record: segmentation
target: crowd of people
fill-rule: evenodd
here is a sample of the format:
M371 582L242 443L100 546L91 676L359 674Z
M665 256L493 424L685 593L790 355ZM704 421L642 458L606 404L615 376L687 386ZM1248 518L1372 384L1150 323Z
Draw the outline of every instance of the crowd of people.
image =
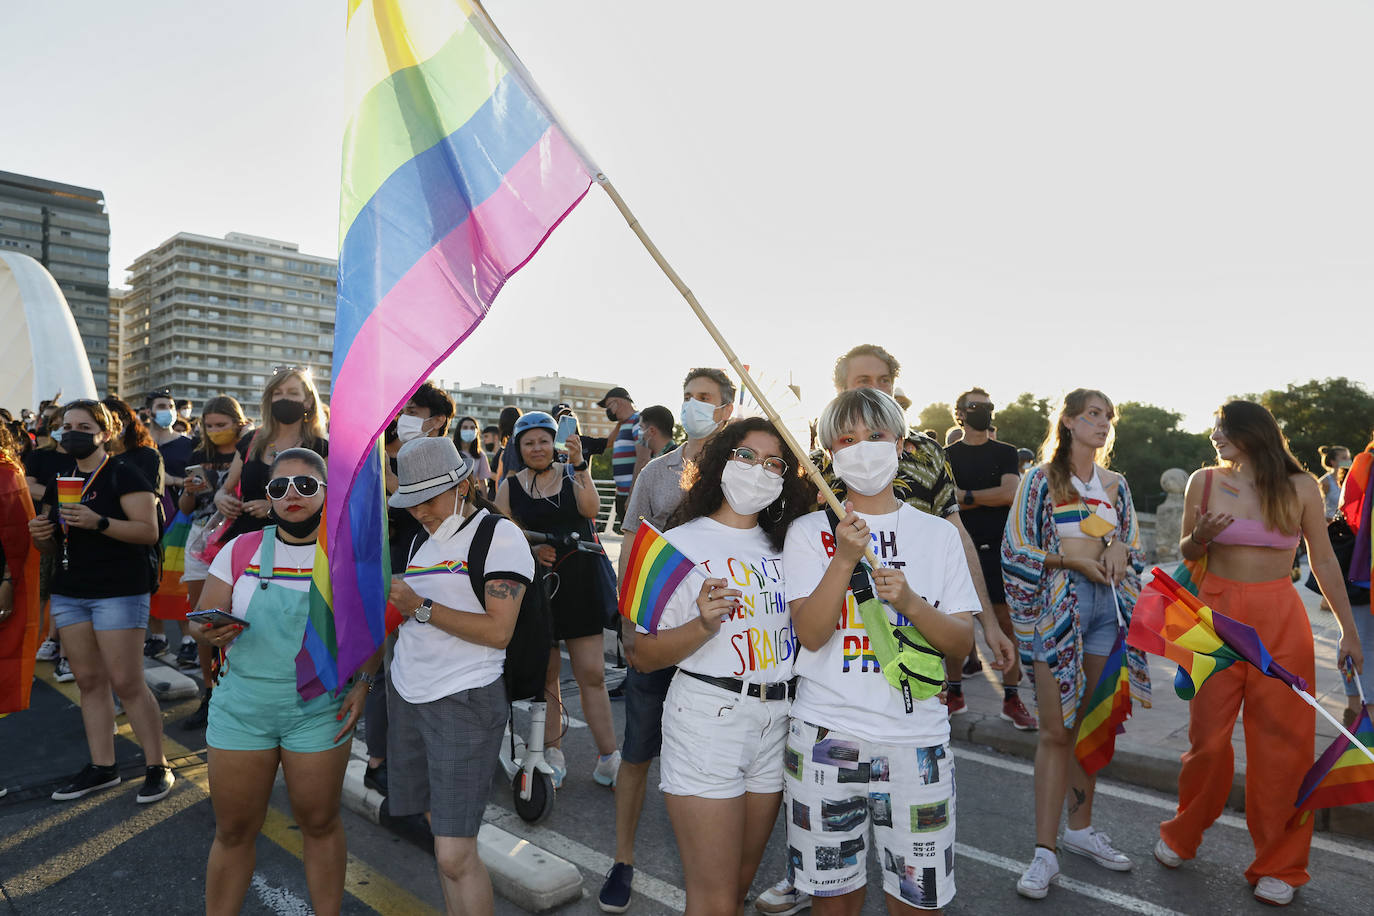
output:
M40 621L50 621L37 657L78 688L90 762L52 792L62 802L119 784L112 734L124 713L147 763L137 803L155 803L173 789L157 702L142 677L145 654L201 672L205 695L182 727L205 730L216 831L206 870L206 912L237 913L253 878L254 847L279 767L303 841L305 874L316 912L340 911L347 854L339 806L352 731L362 721L368 756L365 784L388 797L391 814L425 816L449 912L490 913L493 890L475 843L510 715L507 646L533 601L551 616L552 634L536 646L548 710L543 752L557 787L573 772L561 746L560 645L566 649L597 755L580 765L615 794L614 862L597 896L605 912L631 907L637 830L653 759L681 858L689 914L736 914L758 872L777 879L753 904L766 916L857 914L865 898L868 855L879 864L888 911L939 911L955 897L956 763L948 719L967 710L961 677L981 670L974 623L1003 686L1001 718L1037 736L1031 858L1015 889L1044 899L1066 851L1121 872L1134 860L1093 824L1094 781L1073 754L1077 722L1141 590L1144 554L1130 485L1110 467L1116 408L1104 391L1080 387L1064 396L1044 443L998 442L990 393L975 387L958 394L948 446L907 425L896 360L883 346L859 345L840 357L807 454L768 418L735 416L737 383L720 368L687 370L679 408L637 407L625 387L612 387L598 405L615 426L605 440L570 432L571 405L524 413L511 406L485 428L432 383L420 385L386 432L392 606L403 622L342 690L302 697L296 682L327 483L328 411L305 368L280 366L265 385L254 424L233 397L213 397L197 415L170 390L148 392L140 408L115 398L49 403L0 425L0 658L11 658ZM1278 663L1310 681L1315 671L1311 627L1290 575L1300 543L1341 634L1339 656L1361 670L1374 638L1367 593L1351 592L1327 530L1335 517L1357 532L1369 526L1374 449L1323 448L1320 481L1293 456L1276 421L1261 405L1233 399L1214 414L1215 461L1188 480L1180 552L1206 565L1201 600L1256 629ZM1162 824L1153 857L1170 870L1192 858L1230 793L1233 726L1243 704L1248 755L1246 812L1256 856L1244 876L1262 901L1284 905L1306 880L1312 823L1290 824L1291 802L1314 754L1314 712L1280 683L1238 664L1209 679L1192 705L1176 815ZM635 539L656 531L695 565L668 598L653 631L615 614ZM162 543L176 518L187 522L177 645L149 608L168 580ZM606 455L615 487L614 528L625 537L618 570L597 550L600 503L589 462ZM604 629L618 629L626 665L623 734L616 735L602 649ZM1132 691L1149 696L1145 658L1129 651ZM763 860L781 810L787 860ZM808 463L839 499L840 513L821 498Z

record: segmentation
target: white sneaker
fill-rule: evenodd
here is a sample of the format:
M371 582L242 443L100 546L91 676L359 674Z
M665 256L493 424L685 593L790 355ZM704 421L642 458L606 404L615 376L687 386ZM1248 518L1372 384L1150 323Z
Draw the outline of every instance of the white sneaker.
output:
M1294 895L1294 888L1281 880L1270 876L1260 878L1254 890L1254 896L1261 901L1272 905L1285 906L1292 902Z
M1153 852L1154 857L1160 864L1167 868L1174 869L1179 867L1184 861L1182 857L1169 847L1165 841L1161 838L1157 842Z
M54 661L60 657L60 647L58 642L53 639L45 639L40 645L35 656L37 661Z
M1082 830L1065 829L1060 845L1062 849L1091 859L1104 868L1115 871L1129 871L1132 867L1131 860L1123 854L1111 846L1109 837L1104 833L1097 831L1091 826Z
M567 773L566 760L560 747L546 748L543 752L545 760L553 770L553 785L555 789L561 788Z
M1049 886L1059 874L1057 855L1043 848L1037 848L1033 859L1017 884L1017 894L1033 899L1042 899L1047 896Z
M593 780L603 786L614 787L616 781L621 760L620 753L618 749L610 754L599 758L593 773Z
M811 906L811 895L797 890L789 880L783 879L759 895L755 900L754 905L757 910L767 916L789 916Z
M64 657L59 657L54 668L54 678L56 682L63 683L74 681L75 677L66 658Z

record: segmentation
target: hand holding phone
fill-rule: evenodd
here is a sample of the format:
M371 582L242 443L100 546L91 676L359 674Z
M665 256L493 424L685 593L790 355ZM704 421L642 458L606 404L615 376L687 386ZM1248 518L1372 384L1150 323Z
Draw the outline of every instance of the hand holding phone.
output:
M249 627L249 622L216 608L188 612L187 620L212 628L228 626L234 626L245 629Z
M560 450L565 448L569 437L577 432L577 420L575 416L571 414L565 414L559 421L556 435L554 441L555 448Z

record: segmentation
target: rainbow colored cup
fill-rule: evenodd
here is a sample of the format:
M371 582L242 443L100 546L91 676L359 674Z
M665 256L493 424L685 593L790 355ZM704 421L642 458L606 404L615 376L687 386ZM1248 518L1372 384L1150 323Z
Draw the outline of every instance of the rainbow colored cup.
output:
M75 505L81 503L82 491L85 479L77 477L58 477L57 481L59 505Z

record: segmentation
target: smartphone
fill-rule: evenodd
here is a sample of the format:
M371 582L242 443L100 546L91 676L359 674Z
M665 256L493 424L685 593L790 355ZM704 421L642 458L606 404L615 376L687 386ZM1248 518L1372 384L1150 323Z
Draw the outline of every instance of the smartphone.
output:
M187 613L187 619L200 624L213 626L236 625L246 629L249 625L248 621L234 616L219 609L206 609Z
M575 416L571 414L566 414L559 420L557 432L554 441L554 445L556 449L564 449L569 436L577 433L577 420Z
M184 472L184 478L188 480L197 480L204 485L205 481L205 476L202 465L188 465Z

